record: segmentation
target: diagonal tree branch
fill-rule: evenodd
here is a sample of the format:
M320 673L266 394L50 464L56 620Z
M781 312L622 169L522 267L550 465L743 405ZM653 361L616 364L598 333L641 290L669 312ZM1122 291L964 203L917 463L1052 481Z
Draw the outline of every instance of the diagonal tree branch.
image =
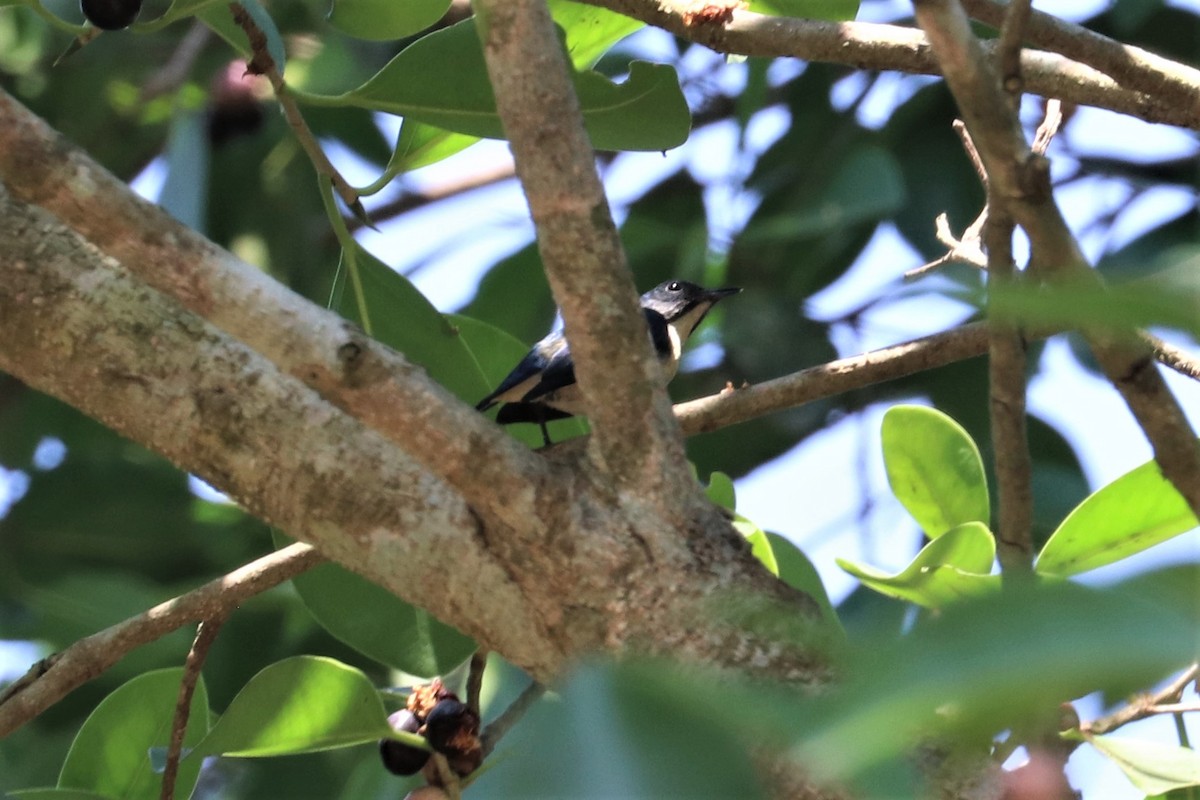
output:
M425 467L455 487L477 511L520 526L530 510L513 501L549 480L540 459L428 377L423 370L372 339L332 312L321 310L258 270L242 262L144 200L5 93L0 90L0 179L17 199L46 208L145 282L251 347L343 409L403 447Z
M267 590L324 561L323 557L310 545L297 543L265 556L204 585L97 633L79 640L66 649L38 663L25 675L0 693L0 740L57 702L77 687L101 674L135 649L190 623L225 615L250 598Z
M854 67L924 74L941 74L927 38L918 30L902 26L860 22L829 22L762 15L742 10L732 10L726 23L706 22L690 25L684 11L687 4L676 0L581 0L589 4L608 8L720 52L759 57L794 57L810 61L844 64ZM1171 97L1130 89L1103 71L1055 53L1026 50L1020 61L1026 91L1072 103L1100 107L1146 120L1200 130L1200 109L1194 101L1200 82L1191 69L1167 60L1145 64L1177 85ZM1094 59L1122 76L1121 61ZM1174 102L1174 92L1194 98L1190 103ZM995 49L994 41L981 45L990 54Z

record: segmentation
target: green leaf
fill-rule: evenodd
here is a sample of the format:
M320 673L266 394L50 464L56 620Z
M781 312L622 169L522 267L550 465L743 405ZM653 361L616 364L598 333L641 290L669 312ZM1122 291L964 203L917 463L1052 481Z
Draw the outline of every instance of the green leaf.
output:
M254 56L244 31L234 20L227 3L212 5L205 3L196 10L195 15L229 44L245 59L249 60ZM267 38L267 49L279 73L283 76L286 66L286 53L282 38L276 25L268 13L257 0L240 0L242 5Z
M397 597L381 587L335 564L327 562L292 578L298 594L316 621L332 635L354 649L383 664L412 675L428 677L444 674L467 659L477 647L472 639L438 620L428 612ZM276 544L283 547L288 541L280 536Z
M386 713L377 691L362 672L333 659L314 656L297 656L270 665L253 677L237 695L206 737L189 755L197 765L200 757L217 754L234 757L257 757L315 752L377 740L390 734Z
M926 545L905 569L893 576L872 567L837 558L838 566L873 589L883 594L927 607L937 608L964 598L986 594L999 588L999 576L989 575L995 556L995 542L992 533L983 523L973 522L958 526Z
M730 477L722 472L713 471L710 476L710 481L705 491L707 497L709 501L728 510L732 511L736 510L736 501L734 485Z
M939 615L922 616L911 633L890 641L882 636L861 643L837 688L827 697L780 709L795 718L803 736L795 755L818 779L841 780L863 775L889 760L906 758L915 740L928 739L934 731L959 744L974 740L986 745L996 732L1041 718L1065 699L1081 697L1097 690L1120 695L1155 681L1194 658L1195 626L1191 619L1141 593L1121 586L1097 591L1064 581L1032 582L1017 592L997 592L945 608Z
M504 744L514 753L537 754L536 758L510 758L480 778L473 790L481 797L571 798L575 800L659 800L663 798L736 798L750 800L763 796L743 741L739 741L708 704L681 693L669 693L670 684L681 682L687 687L690 675L659 669L595 666L581 670L562 686L557 700L539 702ZM571 768L546 769L547 764L567 765Z
M450 0L373 0L333 0L333 5L328 18L331 25L342 32L361 39L376 41L399 39L418 33L436 23L446 12L450 4Z
M563 29L568 57L576 69L586 69L595 65L604 54L616 43L644 27L642 22L606 9L566 0L551 0L548 4L552 16L556 24Z
M815 600L822 611L823 618L844 634L844 630L818 573L815 567L805 554L794 543L777 533L767 532L767 536L778 567L778 577L793 588L806 593Z
M1154 276L1111 287L1099 284L1090 274L1078 280L1059 281L1049 286L1019 282L989 288L989 313L1001 319L1024 325L1047 325L1127 333L1139 328L1162 326L1178 329L1194 336L1200 335L1200 247L1193 245L1178 245L1157 259L1163 266Z
M476 363L483 372L489 387L497 386L528 351L528 347L501 329L480 320L460 315L451 314L445 316L458 330L460 335L468 345ZM588 433L590 427L583 418L571 418L549 422L548 427L552 440L556 442ZM504 427L509 434L530 447L540 447L543 441L538 426L531 424L512 424Z
M167 145L167 176L157 201L172 217L202 234L207 228L205 216L207 201L207 189L209 185L210 151L204 116L197 112L180 110L172 117Z
M338 98L348 104L400 115L454 132L488 138L504 139L473 18L424 37L405 49L364 85ZM576 73L574 80L584 118L594 146L602 150L666 150L684 143L690 129L690 117L674 71L670 66L633 62L626 82L617 85L595 72Z
M107 696L89 716L74 739L59 776L57 788L87 790L118 800L156 800L160 795L162 777L154 773L148 754L151 748L168 746L183 669L170 668L145 673L127 682ZM184 743L185 748L195 746L208 732L209 717L207 692L202 677L197 683L192 699ZM176 796L189 797L198 776L200 761L180 763L176 784Z
M750 544L752 554L775 576L779 576L779 568L772 550L771 544L765 532L755 524L747 519L739 516L733 523L736 530L743 535Z
M858 9L858 0L749 0L748 10L767 15L837 21L854 19Z
M576 70L590 69L612 45L644 26L641 22L604 9L564 0L550 0L549 7L555 22L565 31L567 53ZM393 175L412 170L438 162L465 149L478 141L479 137L455 133L409 118L403 122L396 146L388 166L388 172Z
M921 406L895 406L884 415L881 434L885 464L891 490L932 540L955 527L970 522L989 523L989 499L983 464L976 444L963 428L942 412Z
M405 278L361 247L357 247L355 262L362 289L362 306L345 258L339 272L332 307L345 317L369 329L374 338L403 354L409 361L424 368L429 375L461 399L472 404L489 392L488 383L456 327L450 322Z
M1087 736L1087 741L1119 766L1136 788L1148 794L1162 794L1178 788L1194 786L1200 786L1200 753L1192 749L1157 741L1151 741L1115 736Z
M1038 557L1035 567L1038 574L1069 576L1110 564L1167 540L1200 524L1184 498L1162 474L1156 461L1150 461L1125 474L1092 494L1071 512L1046 543Z
M221 0L174 0L163 15L153 20L149 20L134 26L134 30L146 26L157 28L170 22L192 15L197 15L203 10L219 5L225 12L226 16L230 16L227 9L228 3Z

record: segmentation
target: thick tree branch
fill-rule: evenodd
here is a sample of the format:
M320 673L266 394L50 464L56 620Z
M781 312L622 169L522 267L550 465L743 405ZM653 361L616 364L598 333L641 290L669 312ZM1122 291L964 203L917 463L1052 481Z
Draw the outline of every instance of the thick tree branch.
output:
M645 324L637 304L634 284L595 164L594 155L570 77L570 68L545 0L479 0L475 3L488 69L500 115L537 230L539 248L550 285L561 310L575 365L575 374L588 406L597 463L622 488L634 489L640 497L654 497L667 508L667 517L684 508L697 507L698 491L688 472L679 429L671 414L660 367L651 352Z
M947 80L989 175L989 196L1001 198L1015 221L1027 232L1031 246L1030 273L1036 276L1067 276L1096 280L1054 200L1050 185L1048 160L1030 151L1016 117L1006 100L992 65L973 33L965 13L956 0L918 0L914 4L917 19L929 37ZM1092 332L1088 341L1105 373L1119 391L1151 443L1159 466L1196 512L1200 515L1200 447L1177 401L1154 366L1152 349L1114 340L1110 335Z
M680 9L683 3L658 0L581 0L589 4L608 8L724 53L761 57L793 57L811 61L843 64L861 69L887 70L923 74L941 74L927 39L920 31L901 26L858 22L828 22L768 16L735 9L726 23L689 24ZM1128 89L1105 72L1054 53L1026 50L1021 57L1021 72L1025 80L1025 90L1046 97L1056 97L1070 103L1103 108L1147 120L1200 130L1200 109L1194 99L1200 91L1200 80L1192 76L1193 70L1163 59L1162 75L1169 75L1176 86L1171 97ZM1192 96L1190 104L1174 101L1174 92ZM982 46L989 54L996 45L990 41ZM1121 65L1105 61L1119 75Z
M343 409L402 446L428 469L455 487L477 511L519 527L531 511L525 503L547 477L541 460L432 380L421 369L368 337L336 314L319 309L262 272L242 262L140 197L0 90L0 179L18 199L46 208L141 279L251 347Z
M0 184L0 341L0 369L73 405L113 429L153 449L229 494L255 515L405 599L426 608L545 679L561 665L564 653L548 637L522 592L481 541L479 522L455 492L413 462L411 458L249 349L130 276L43 211L13 200ZM445 569L446 553L453 553L453 569Z
M4 738L60 700L75 688L103 673L130 652L190 623L226 614L250 598L267 590L324 561L323 557L310 545L297 543L265 556L183 595L163 603L123 622L79 640L66 649L34 665L28 673L0 693L0 739Z

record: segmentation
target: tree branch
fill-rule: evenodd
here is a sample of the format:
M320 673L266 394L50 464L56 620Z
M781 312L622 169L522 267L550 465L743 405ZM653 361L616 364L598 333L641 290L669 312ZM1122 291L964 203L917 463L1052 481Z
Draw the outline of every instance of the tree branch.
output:
M859 22L831 22L767 16L735 9L725 23L688 24L678 2L662 0L581 0L589 4L604 7L650 24L719 52L759 57L794 57L810 61L844 64L859 69L891 70L919 74L941 74L926 37L918 30L901 26ZM1147 60L1143 68L1172 77L1176 91L1192 98L1187 104L1168 97L1129 89L1101 71L1054 53L1027 50L1020 60L1026 91L1076 104L1100 107L1146 120L1200 130L1200 110L1195 101L1200 85L1190 69L1163 59L1160 70ZM983 49L990 54L996 43L984 43Z
M641 498L653 497L668 508L666 517L677 517L680 508L700 508L698 487L690 477L678 427L673 418L660 367L652 353L634 284L595 164L595 158L570 77L571 70L545 0L478 0L475 4L488 70L499 111L537 231L539 248L552 291L561 311L575 366L575 375L583 394L594 433L589 448L597 464L622 488L636 489Z
M929 37L949 85L986 168L993 194L1002 198L1012 216L1028 235L1031 246L1030 274L1037 276L1060 275L1100 281L1087 263L1054 200L1049 179L1049 163L1045 158L1030 152L1017 118L1008 104L995 74L960 5L952 0L918 0L914 4L917 19ZM1152 445L1160 467L1196 513L1200 514L1200 447L1178 403L1155 368L1151 348L1116 341L1109 334L1091 332L1087 339L1104 371L1124 399Z
M257 269L242 262L143 199L0 90L0 179L17 199L45 208L144 281L263 355L332 402L404 448L427 469L455 487L478 512L520 528L533 510L517 501L549 483L543 461L428 377L424 370L370 338L335 313L318 308Z
M1038 47L1055 52L1093 68L1111 77L1121 86L1175 106L1192 116L1200 115L1200 70L1156 55L1137 47L1125 44L1049 14L1034 10L1025 24L1025 39ZM997 27L1001 25L1010 4L994 0L963 0L963 6L971 17Z
M225 615L250 598L287 580L326 560L308 544L297 543L267 555L185 594L169 600L125 621L77 641L66 649L34 665L27 674L0 692L0 739L4 738L60 700L77 687L103 673L131 651L190 623Z

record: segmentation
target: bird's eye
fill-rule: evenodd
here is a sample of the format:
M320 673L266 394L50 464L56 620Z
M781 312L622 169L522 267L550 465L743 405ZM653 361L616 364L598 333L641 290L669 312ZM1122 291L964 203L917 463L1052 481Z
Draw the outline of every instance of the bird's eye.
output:
M672 281L667 288L669 291L676 292L681 289L681 284L676 281Z

